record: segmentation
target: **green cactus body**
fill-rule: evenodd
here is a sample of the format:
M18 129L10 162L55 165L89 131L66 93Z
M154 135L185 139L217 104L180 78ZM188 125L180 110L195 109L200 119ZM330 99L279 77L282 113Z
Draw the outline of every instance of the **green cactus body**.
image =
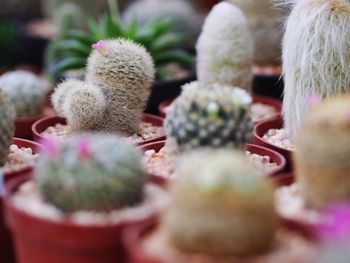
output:
M94 130L101 130L107 132L117 132L123 135L129 136L137 132L139 128L142 114L146 106L150 91L151 83L154 77L154 69L152 59L145 49L141 46L130 41L121 39L115 40L103 41L103 47L93 51L88 61L86 81L69 80L59 85L53 95L52 99L55 110L60 114L67 118L68 122L73 129L81 131Z
M202 149L183 156L179 164L178 172L179 176L170 189L171 203L163 218L163 226L172 244L184 252L215 256L229 257L234 256L254 256L269 251L274 242L276 232L279 226L278 217L274 209L274 192L272 184L256 172L249 163L243 153L225 150Z
M10 146L14 135L14 125L15 113L15 109L12 103L6 94L0 90L0 167L4 165L6 162L9 151Z
M349 179L350 163L349 159L350 153L350 139L349 135L350 129L350 96L345 96L341 98L334 98L310 110L306 115L302 123L300 131L296 137L296 152L295 156L296 172L301 190L303 196L308 207L321 210L328 207L331 203L350 201L350 177Z
M43 114L43 110L45 102L46 94L46 89L42 81L38 77L31 73L24 71L17 70L19 71L15 71L3 74L0 78L0 89L4 91L9 97L14 104L16 109L16 117L26 117L37 116Z
M142 200L143 194L143 186L145 179L140 162L141 155L138 150L126 142L121 137L110 135L85 134L70 138L67 142L56 144L52 140L50 143L49 152L40 156L35 172L35 180L41 193L46 201L52 204L64 212L85 211L107 211L137 204Z
M216 5L209 14L204 24L202 32L197 43L197 66L198 80L206 84L213 84L215 83L239 87L249 91L251 90L252 80L252 71L251 73L253 54L253 40L250 34L247 22L245 17L241 10L225 1Z
M165 122L165 127L167 138L167 150L172 154L179 154L198 147L212 147L216 148L223 147L229 147L242 149L251 138L253 125L250 115L250 107L252 100L249 94L242 89L223 86L218 85L214 85L202 88L198 82L193 82L184 86L182 94L175 101L168 110Z

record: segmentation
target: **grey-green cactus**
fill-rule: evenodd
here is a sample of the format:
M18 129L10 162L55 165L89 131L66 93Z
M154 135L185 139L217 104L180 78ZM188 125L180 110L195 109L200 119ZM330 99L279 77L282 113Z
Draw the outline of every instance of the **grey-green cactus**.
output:
M46 146L46 153L40 155L35 171L34 177L40 192L43 196L45 200L65 212L71 212L84 210L89 211L108 211L134 205L141 201L143 196L143 186L145 178L142 169L140 160L141 156L138 150L118 136L110 135L84 134L80 136L74 136L64 142L57 143L51 140L45 142Z
M274 190L271 182L257 173L251 166L243 153L237 151L205 149L196 151L182 157L178 170L179 177L170 188L171 202L168 209L164 214L163 223L164 228L174 246L185 252L213 256L254 256L269 251L274 242L276 232L279 226L278 217L274 208Z
M100 41L96 50L92 52L88 61L86 81L68 80L58 86L53 95L52 99L55 110L60 114L67 118L69 125L75 130L83 131L96 130L101 130L107 132L116 132L128 136L137 132L139 128L142 114L145 108L150 92L151 83L154 77L154 69L152 59L145 49L139 45L127 40L117 39L119 40Z
M253 54L253 40L250 33L246 18L241 10L229 3L223 2L216 5L209 14L204 24L202 32L197 43L197 66L198 80L205 84L213 84L215 83L239 87L249 91L251 90L252 80L252 71L251 73Z
M14 104L16 109L16 117L26 117L37 116L43 114L43 112L46 96L46 89L44 83L37 76L32 73L20 70L15 71L3 74L0 78L0 89L8 95L11 100Z
M167 114L165 121L165 129L167 137L167 151L171 154L177 155L195 148L204 147L212 147L216 148L223 147L239 148L242 149L251 139L253 125L250 115L250 107L252 99L248 93L241 89L218 85L211 85L203 88L198 82L193 82L184 86L181 94L169 108Z
M15 113L15 109L12 103L8 97L4 92L0 90L0 167L4 165L6 162L9 151L10 146L14 135L14 125Z

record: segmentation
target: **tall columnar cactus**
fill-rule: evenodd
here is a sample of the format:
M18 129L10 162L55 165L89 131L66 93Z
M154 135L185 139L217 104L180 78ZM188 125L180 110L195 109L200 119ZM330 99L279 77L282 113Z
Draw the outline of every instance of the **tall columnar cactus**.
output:
M273 243L278 225L278 217L274 209L274 192L272 184L254 170L246 159L243 153L233 151L208 149L197 151L183 157L178 169L179 179L171 186L171 202L168 210L165 214L163 219L164 227L168 234L171 242L179 249L186 252L217 256L252 256L268 251Z
M243 148L247 142L251 139L253 125L250 115L250 107L252 100L249 94L241 89L218 85L212 85L202 88L198 82L193 82L184 86L182 93L169 108L167 114L165 122L165 127L167 138L167 150L172 154L179 154L198 147L212 147L217 148L222 147Z
M201 34L197 43L197 66L198 80L206 84L211 84L216 83L239 87L249 91L252 84L252 75L251 71L253 55L253 40L250 34L246 18L240 9L226 2L223 2L216 5L207 17Z
M350 180L349 176L350 164L350 139L349 135L350 129L350 95L340 98L335 98L313 108L306 115L303 121L299 132L296 137L296 151L295 160L298 179L302 193L308 206L315 209L322 209L335 202L350 201Z
M16 109L17 117L28 117L41 115L43 112L46 96L47 91L43 82L37 76L32 73L26 71L19 70L3 74L0 78L0 89L4 91L7 94L14 104Z
M6 94L0 90L0 167L4 165L6 162L13 136L14 136L14 125L15 113L15 109L12 103Z
M67 142L59 143L50 140L45 142L47 152L40 156L35 172L35 180L41 193L46 201L52 204L64 212L72 212L80 210L105 211L121 208L127 206L136 204L141 201L143 195L142 190L144 182L144 176L140 162L141 155L138 150L118 136L108 135L102 135L85 134L70 138Z
M295 2L293 9L287 21L285 34L283 41L283 64L285 79L285 86L283 108L283 112L286 130L291 137L295 136L304 115L305 105L305 98L314 93L324 98L328 98L350 89L350 2L347 0L300 0Z
M227 0L241 9L245 14L247 18L249 26L253 36L255 45L254 56L254 64L261 66L279 66L281 63L281 47L283 32L282 27L282 23L283 12L279 9L274 7L275 3L275 0Z
M144 48L134 43L127 40L118 39L118 40L101 41L95 45L96 49L92 53L88 61L86 81L69 80L59 85L53 95L52 100L56 111L66 117L70 126L75 130L85 131L88 130L102 130L108 132L118 132L124 135L131 135L138 131L141 118L141 116L145 108L150 92L150 87L154 77L154 69L152 59Z

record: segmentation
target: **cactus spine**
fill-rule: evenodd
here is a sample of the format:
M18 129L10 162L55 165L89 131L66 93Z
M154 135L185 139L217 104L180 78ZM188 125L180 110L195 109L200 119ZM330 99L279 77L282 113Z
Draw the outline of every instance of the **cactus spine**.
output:
M154 69L152 59L144 48L130 41L119 39L101 42L101 47L93 51L88 61L86 81L85 83L74 80L69 80L59 85L54 94L52 100L56 111L66 117L73 129L82 131L91 130L101 130L107 132L117 132L127 136L136 133L139 128L141 120L141 116L145 108L150 92L150 87L154 77Z
M141 201L144 177L140 161L141 156L138 150L118 136L110 135L104 135L84 134L79 137L75 136L71 137L67 142L59 143L52 141L46 141L47 152L39 157L38 163L35 172L35 180L38 186L39 191L47 202L51 203L64 212L71 212L84 210L89 211L107 211L133 205Z
M252 75L251 71L253 55L253 41L250 34L246 18L240 9L226 2L222 2L215 6L206 19L200 36L197 43L197 66L198 80L206 84L210 84L217 83L242 88L250 92L252 82Z
M0 90L0 167L4 165L6 162L8 156L9 150L14 134L14 125L15 113L15 109L12 103L8 97L4 92Z
M19 70L3 74L0 78L0 89L4 91L9 97L14 104L16 109L16 117L28 117L42 115L45 102L46 94L46 89L42 81L38 77L31 73L25 71Z
M305 105L305 98L314 93L324 98L329 98L349 90L350 86L350 5L349 1L341 0L300 0L295 2L293 9L287 21L286 29L283 41L283 64L285 79L285 84L283 108L283 115L287 132L291 137L295 136L304 115Z
M202 254L212 256L253 256L268 251L273 243L278 225L278 217L274 209L274 192L271 183L259 175L249 163L243 153L233 151L205 149L207 150L196 151L184 156L180 163L178 172L180 176L171 187L171 203L164 216L163 223L171 242L179 249L185 252Z

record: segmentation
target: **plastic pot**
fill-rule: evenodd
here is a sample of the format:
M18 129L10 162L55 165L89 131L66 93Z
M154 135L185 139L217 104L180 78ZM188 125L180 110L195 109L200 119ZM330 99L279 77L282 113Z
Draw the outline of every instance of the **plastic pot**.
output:
M58 116L50 116L41 119L36 122L32 125L32 131L34 140L39 141L43 139L44 137L40 134L43 132L49 127L51 126L55 126L57 124L61 124L65 125L67 123L65 118ZM151 123L156 126L161 127L163 126L163 118L154 115L148 114L143 114L142 121ZM145 144L163 140L165 139L165 135L160 137L143 141L137 144L139 145L143 145Z
M294 151L288 149L282 148L273 144L272 144L264 139L263 138L267 131L271 129L279 129L283 128L284 124L282 119L281 116L280 116L259 122L254 128L253 137L253 144L265 147L273 150L278 152L283 155L286 159L287 163L286 170L287 172L292 170L293 168L292 158L293 154Z
M13 206L11 198L21 184L27 181L30 177L25 178L19 178L10 182L6 186L5 204L6 216L6 221L14 239L14 244L16 248L17 263L36 263L40 262L55 263L122 263L126 262L124 258L124 249L121 240L122 229L127 225L136 222L128 221L122 221L118 223L112 223L104 225L81 225L75 224L67 220L57 221L52 221L37 217L25 212L19 210Z
M44 117L44 115L39 115L41 116L27 117L15 118L15 137L27 139L31 140L33 135L31 130L31 126L36 122Z

